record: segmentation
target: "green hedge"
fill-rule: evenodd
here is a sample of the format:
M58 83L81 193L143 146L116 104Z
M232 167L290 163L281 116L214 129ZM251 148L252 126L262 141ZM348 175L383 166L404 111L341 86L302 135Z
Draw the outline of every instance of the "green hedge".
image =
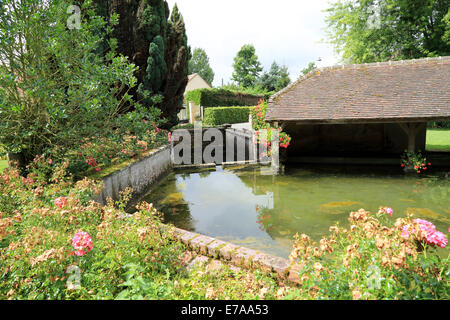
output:
M215 88L213 89L199 89L191 91L186 94L185 100L187 106L189 102L193 102L197 105L205 107L216 107L239 106L252 106L257 105L260 99L265 97L261 95L254 95L240 92L236 92L228 90Z
M450 128L450 121L437 121L435 122L428 122L428 128Z
M216 126L226 124L243 123L248 122L249 118L250 111L256 107L243 107L239 106L237 107L224 107L204 108L204 114L203 125L208 126Z

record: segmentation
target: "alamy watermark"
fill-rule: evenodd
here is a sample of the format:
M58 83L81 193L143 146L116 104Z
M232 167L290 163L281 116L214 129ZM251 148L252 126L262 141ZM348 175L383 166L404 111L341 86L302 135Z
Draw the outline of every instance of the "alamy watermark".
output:
M68 18L66 23L67 27L71 30L76 29L78 30L81 29L81 10L79 6L75 5L69 5L67 9L67 14L70 14L69 18Z
M66 273L70 275L66 281L66 285L68 290L77 290L81 289L81 271L79 267L74 265L71 265L67 268Z
M367 281L367 287L370 289L377 289L377 290L381 289L381 279L382 281L381 271L379 267L371 265L372 266L369 266L366 273Z
M367 24L368 29L380 29L381 27L381 8L379 3L375 3L369 7L372 14L368 17Z

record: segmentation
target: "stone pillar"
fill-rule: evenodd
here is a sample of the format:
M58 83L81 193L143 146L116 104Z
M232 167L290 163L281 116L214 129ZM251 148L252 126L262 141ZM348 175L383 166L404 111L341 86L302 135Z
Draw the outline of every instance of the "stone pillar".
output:
M279 134L278 130L274 129L272 129L271 136L271 165L274 172L278 172L280 168L279 146ZM275 123L275 127L278 127L277 123L276 125Z
M175 163L174 147L174 143L173 139L174 140L173 136L171 136L170 145L170 152L171 164L174 165Z
M195 112L194 108L195 104L193 102L189 102L189 122L192 124L194 124L195 120Z
M257 151L257 141L256 132L253 130L251 130L251 136L249 144L249 160L254 161L259 161Z

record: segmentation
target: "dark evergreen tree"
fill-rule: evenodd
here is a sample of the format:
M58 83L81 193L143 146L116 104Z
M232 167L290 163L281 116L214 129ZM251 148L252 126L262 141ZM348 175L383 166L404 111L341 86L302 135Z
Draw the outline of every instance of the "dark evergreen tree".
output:
M139 67L136 77L138 82L137 90L129 92L137 100L145 105L154 105L160 109L163 117L168 120L167 127L177 123L177 112L181 109L184 90L187 84L187 68L190 52L187 45L187 38L183 19L176 5L174 6L172 15L169 20L170 12L167 2L163 0L101 0L97 2L98 13L109 18L114 14L119 14L119 23L114 28L113 36L117 42L117 52L127 56L131 62Z
M291 81L289 75L287 66L280 66L274 61L271 66L270 70L264 73L259 80L259 84L261 88L267 91L279 91L287 86Z
M190 59L190 49L187 43L187 39L184 21L182 16L179 12L177 5L175 4L173 8L172 13L167 25L167 32L165 46L165 61L167 65L167 72L165 86L163 93L164 98L163 103L163 116L169 120L169 124L173 125L178 122L177 115L183 103L184 96L184 92L188 82L188 62Z

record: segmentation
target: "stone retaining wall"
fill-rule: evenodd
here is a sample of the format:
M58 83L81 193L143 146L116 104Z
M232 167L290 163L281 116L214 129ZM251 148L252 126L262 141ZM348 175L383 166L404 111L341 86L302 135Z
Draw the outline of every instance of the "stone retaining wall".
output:
M189 248L205 256L230 262L236 266L243 267L248 269L257 268L267 273L275 273L279 279L286 280L299 285L299 272L301 269L300 265L291 262L289 260L256 251L248 248L242 247L220 240L199 234L176 228L175 229L175 236Z
M148 156L130 165L103 178L104 188L100 194L96 196L94 200L104 205L109 197L115 200L119 199L119 193L128 187L131 187L136 195L140 194L148 190L152 185L156 183L164 176L169 173L172 167L170 144L157 149Z

